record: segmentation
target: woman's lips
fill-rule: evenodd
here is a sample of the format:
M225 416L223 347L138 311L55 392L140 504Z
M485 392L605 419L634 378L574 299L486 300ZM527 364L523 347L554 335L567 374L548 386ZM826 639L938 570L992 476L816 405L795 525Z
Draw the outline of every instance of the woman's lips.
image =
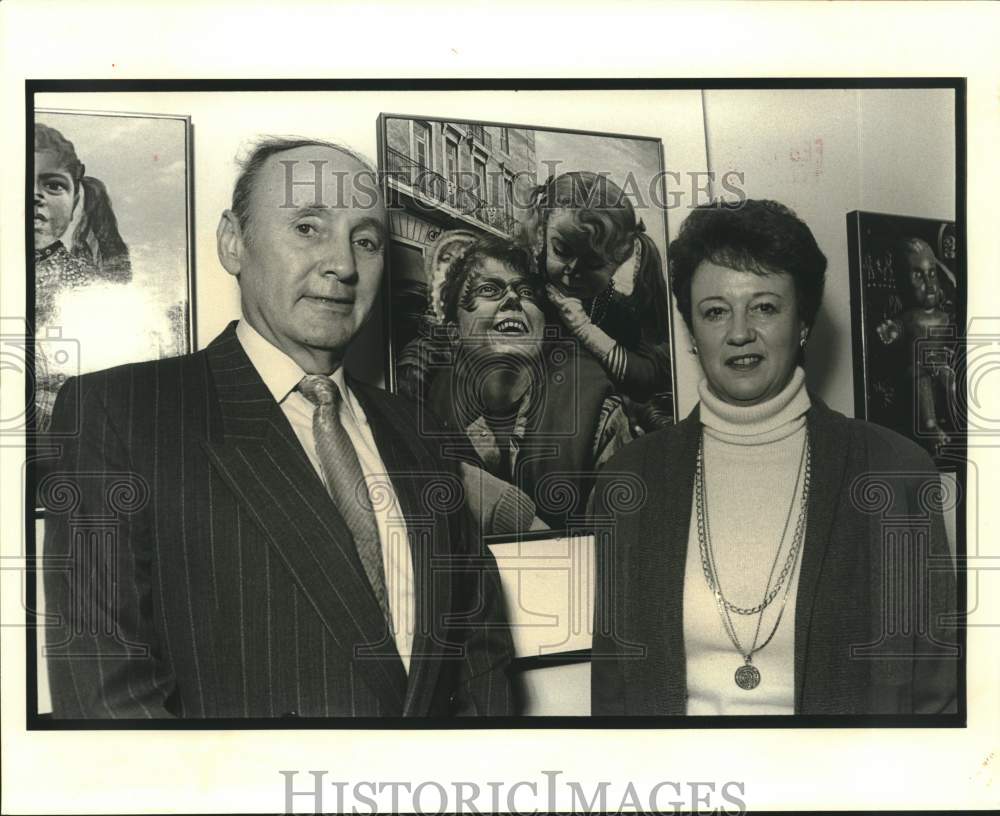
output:
M754 369L762 363L764 359L763 355L755 354L746 354L729 357L725 362L725 365L737 371L749 371Z
M513 318L504 318L492 327L493 331L503 334L513 334L524 335L528 333L528 328L525 322L519 319Z

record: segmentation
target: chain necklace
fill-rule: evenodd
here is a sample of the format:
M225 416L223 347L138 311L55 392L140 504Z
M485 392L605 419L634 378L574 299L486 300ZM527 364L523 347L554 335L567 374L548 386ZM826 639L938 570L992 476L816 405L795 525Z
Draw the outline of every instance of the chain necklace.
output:
M609 281L608 286L593 299L589 308L588 315L593 325L598 326L603 319L605 315L613 293L613 281Z
M737 686L745 690L752 690L761 683L760 671L752 663L753 655L767 646L775 635L782 619L792 582L789 578L794 568L803 541L811 476L811 451L807 429L806 431L796 482L782 535L768 576L763 603L748 609L735 606L724 597L712 548L707 508L707 494L704 473L704 433L700 439L696 463L695 490L699 547L703 571L708 587L712 592L728 637L744 659L744 664L737 669L734 676ZM783 541L787 538L788 525L801 479L802 487L799 512L791 547L776 585L772 590L771 584ZM745 615L758 614L753 642L749 650L745 650L739 640L729 611ZM765 609L777 595L783 582L785 590L775 624L764 643L757 645Z

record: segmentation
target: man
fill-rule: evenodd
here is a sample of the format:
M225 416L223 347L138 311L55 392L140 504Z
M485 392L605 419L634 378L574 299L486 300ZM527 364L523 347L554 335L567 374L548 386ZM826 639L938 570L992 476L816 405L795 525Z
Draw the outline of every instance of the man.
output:
M341 366L345 352L367 318L380 285L386 240L384 207L371 170L352 152L324 142L271 140L260 144L247 161L216 233L220 263L239 280L243 316L204 350L183 357L116 368L67 382L56 406L54 428L72 435L62 460L63 481L41 488L48 495L46 601L60 623L49 631L49 675L55 717L208 717L502 715L512 713L506 669L512 654L495 565L480 547L461 505L461 481L420 437L411 403L350 379Z
M471 245L447 271L440 293L440 311L458 339L452 368L440 371L430 384L429 405L460 444L449 446L486 473L471 476L466 466L466 494L479 511L485 529L495 533L541 526L564 528L570 515L583 513L596 472L613 453L632 439L621 397L612 394L612 384L596 360L580 351L574 338L562 335L542 290L541 280L531 273L531 260L526 250L508 241L484 240ZM516 491L497 488L497 480L520 489Z

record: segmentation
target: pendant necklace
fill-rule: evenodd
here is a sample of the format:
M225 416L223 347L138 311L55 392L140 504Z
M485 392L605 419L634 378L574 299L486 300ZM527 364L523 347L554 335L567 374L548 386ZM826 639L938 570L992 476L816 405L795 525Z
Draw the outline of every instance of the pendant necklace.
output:
M699 548L705 580L715 599L725 631L733 645L744 659L744 664L737 668L734 675L735 685L744 690L752 690L761 683L761 673L752 661L754 655L768 645L776 633L782 619L792 582L791 577L801 549L806 523L811 474L811 453L808 430L806 430L795 486L782 534L768 577L761 603L753 607L745 608L734 605L725 598L721 585L714 552L711 543L704 464L704 432L700 440L696 461L695 492ZM753 641L749 650L744 649L738 637L730 612L740 615L758 615ZM792 512L800 482L802 487L797 520L790 550L774 587L772 582L783 543L787 537ZM757 645L765 610L779 593L783 584L785 590L774 626L764 643Z

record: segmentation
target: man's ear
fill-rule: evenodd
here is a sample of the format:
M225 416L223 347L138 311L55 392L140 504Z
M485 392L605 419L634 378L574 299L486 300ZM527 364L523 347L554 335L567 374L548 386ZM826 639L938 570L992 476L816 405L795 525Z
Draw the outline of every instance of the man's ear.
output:
M217 230L217 251L220 262L229 274L238 277L240 273L242 258L245 248L238 218L231 210L227 209L222 214Z

